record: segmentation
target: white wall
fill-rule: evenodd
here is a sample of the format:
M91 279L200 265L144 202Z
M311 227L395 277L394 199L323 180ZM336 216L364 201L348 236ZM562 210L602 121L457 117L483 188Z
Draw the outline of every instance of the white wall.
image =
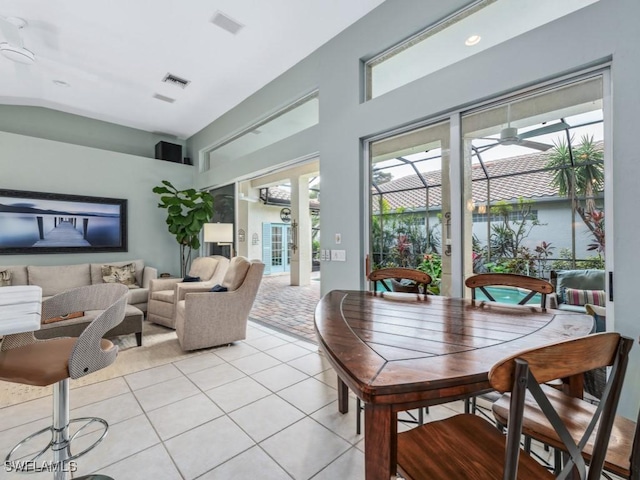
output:
M158 197L151 189L165 179L170 181L180 188L186 188L193 183L193 167L142 157L4 132L0 131L0 188L8 189L128 199L128 252L67 254L5 255L0 257L0 264L7 265L35 264L40 265L56 265L134 259L143 258L146 264L176 275L180 272L179 247L173 236L169 234L165 223L166 211L158 208Z
M347 262L328 262L322 266L322 292L340 288L359 288L363 286L364 258L367 249L363 225L366 214L364 175L366 164L362 157L362 139L421 120L427 119L513 91L611 60L612 116L614 168L606 174L613 180L613 207L618 220L608 237L613 243L616 262L615 279L615 328L637 340L640 335L640 324L635 301L640 260L637 250L640 225L634 201L640 170L637 154L637 119L640 102L640 59L637 53L640 37L637 20L640 16L640 3L636 0L602 0L572 14L508 41L365 103L360 102L362 80L361 61L382 51L459 7L463 1L411 0L388 0L363 19L324 45L310 56L190 139L186 145L194 158L203 148L222 140L314 88L319 88L320 108L320 125L288 139L285 145L276 145L228 165L213 165L211 172L197 178L196 184L215 182L221 184L270 165L277 165L298 155L320 152L320 171L322 179L322 249L336 248L333 234L342 233L342 248L347 250ZM631 369L620 408L629 416L636 416L640 394L640 369ZM632 353L632 365L640 363L640 346L636 345Z

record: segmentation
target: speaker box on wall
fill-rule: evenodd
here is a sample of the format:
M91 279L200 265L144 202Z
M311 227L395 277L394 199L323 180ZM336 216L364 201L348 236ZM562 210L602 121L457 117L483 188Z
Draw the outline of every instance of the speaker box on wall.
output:
M157 159L169 161L177 163L182 163L182 146L177 144L173 144L165 141L161 141L156 144L155 149L155 158Z

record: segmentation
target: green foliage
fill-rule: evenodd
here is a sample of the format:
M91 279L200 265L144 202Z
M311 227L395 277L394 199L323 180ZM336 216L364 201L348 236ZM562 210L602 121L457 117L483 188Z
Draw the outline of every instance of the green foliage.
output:
M174 235L180 247L181 257L181 275L185 274L190 261L192 249L200 248L199 234L204 224L209 222L213 215L213 198L208 192L198 191L192 188L179 190L166 180L162 180L163 186L155 186L152 191L160 196L158 207L167 210L166 222L170 233Z
M435 254L424 254L422 262L417 267L417 269L431 275L432 281L428 287L428 291L433 294L438 295L440 291L442 272L442 260L440 255L433 253Z
M560 194L565 196L572 200L572 207L592 233L595 241L590 246L589 250L597 250L599 254L604 253L605 240L604 223L604 213L596 208L595 197L604 190L604 166L603 161L604 155L602 149L596 146L593 136L585 135L581 137L581 143L573 149L573 136L568 143L563 138L555 144L548 161L546 167L555 169L552 184L557 187Z
M399 208L391 212L384 198L380 206L383 213L373 215L371 221L371 230L374 268L378 268L398 266L410 268L416 268L422 262L424 253L437 253L440 247L440 237L438 232L439 224L431 225L428 232L426 228L424 214L412 213L406 213L406 209Z
M564 248L560 250L559 256L562 260L554 260L551 267L554 270L587 269L604 269L604 259L600 254L583 259L574 259L571 250L567 248Z
M491 211L492 217L498 217L502 223L492 224L491 229L492 231L490 240L492 256L509 257L516 258L520 252L522 243L529 235L534 227L541 224L532 214L532 207L535 203L531 200L520 197L515 206L521 220L510 220L510 215L515 207L505 201L500 201L491 207Z

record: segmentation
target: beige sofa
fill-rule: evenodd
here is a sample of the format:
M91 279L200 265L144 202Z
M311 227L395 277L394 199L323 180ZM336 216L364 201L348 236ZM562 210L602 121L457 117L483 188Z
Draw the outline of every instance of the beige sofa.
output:
M175 328L177 302L184 299L187 292L194 290L208 289L217 284L221 284L229 265L229 259L223 256L215 255L206 257L199 257L193 260L188 276L201 278L201 282L183 282L183 278L163 278L151 280L149 290L147 320L171 328Z
M234 257L231 262L224 278L220 285L229 290L225 292L211 292L205 286L187 292L184 300L178 301L176 307L176 332L180 346L184 350L192 350L222 345L245 339L248 319L262 279L265 265L259 260L250 261L244 257Z
M75 264L77 265L45 266L24 265L0 267L0 273L9 272L9 285L37 285L42 288L44 299L65 291L82 286L104 283L102 275L102 266L107 265L120 267L129 264L135 264L135 278L138 288L130 288L128 295L128 304L126 308L124 321L106 334L108 338L134 333L139 346L142 341L142 324L147 306L148 291L151 280L157 277L157 269L144 265L144 260L131 260L133 261ZM100 312L96 311L85 311L83 315L78 317L46 324L42 323L41 329L35 334L39 338L49 338L67 336L78 336Z

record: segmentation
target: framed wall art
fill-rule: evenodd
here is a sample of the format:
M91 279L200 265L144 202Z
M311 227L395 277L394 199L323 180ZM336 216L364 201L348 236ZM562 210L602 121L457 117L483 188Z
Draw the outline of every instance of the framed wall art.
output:
M87 252L120 252L127 251L127 200L110 198L0 189L0 254L82 253Z

